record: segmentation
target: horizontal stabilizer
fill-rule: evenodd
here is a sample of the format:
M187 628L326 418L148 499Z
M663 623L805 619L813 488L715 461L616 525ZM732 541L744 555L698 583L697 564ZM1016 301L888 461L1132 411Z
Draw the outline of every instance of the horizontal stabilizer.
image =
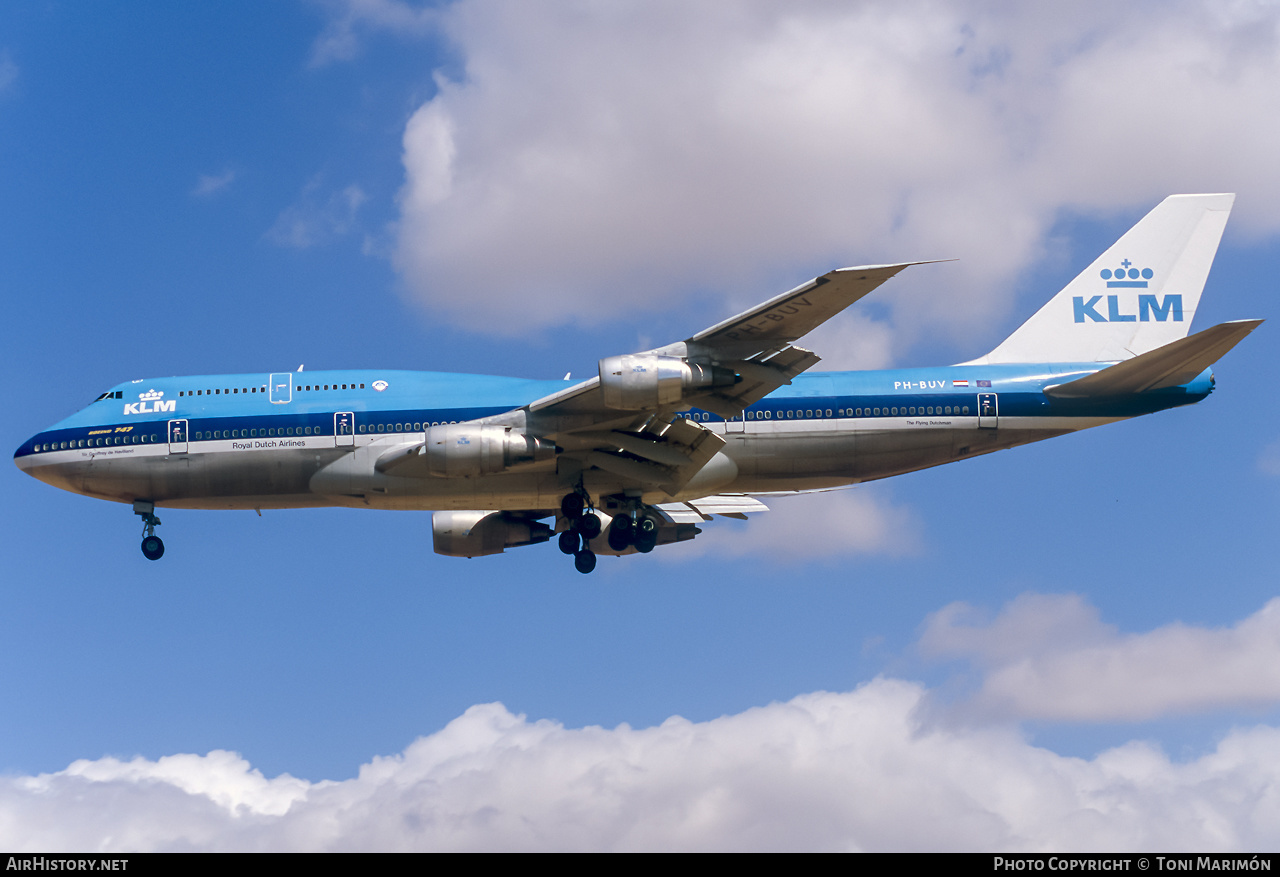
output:
M1133 394L1186 384L1223 356L1263 321L1259 320L1244 320L1223 323L1114 365L1078 380L1046 388L1046 394L1059 398L1101 397Z

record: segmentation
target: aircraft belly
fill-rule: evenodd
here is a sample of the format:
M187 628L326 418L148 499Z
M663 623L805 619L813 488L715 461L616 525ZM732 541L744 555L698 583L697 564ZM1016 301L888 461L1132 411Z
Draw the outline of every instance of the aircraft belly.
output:
M738 492L823 489L888 477L1057 436L1096 423L1036 423L1037 418L1018 418L1016 425L982 430L969 421L936 426L922 421L904 421L891 428L867 429L859 425L842 431L749 434L730 439L725 451L738 464L740 476L727 490Z
M329 504L307 490L310 473L340 451L316 449L257 452L168 454L162 450L127 449L110 454L83 452L83 459L62 462L32 471L35 476L70 491L123 503L145 498L162 506L195 508L260 508L316 506Z
M814 432L780 433L761 435L730 436L724 452L738 464L739 481L760 478L771 480L819 475L852 481L856 479L855 464L855 432Z

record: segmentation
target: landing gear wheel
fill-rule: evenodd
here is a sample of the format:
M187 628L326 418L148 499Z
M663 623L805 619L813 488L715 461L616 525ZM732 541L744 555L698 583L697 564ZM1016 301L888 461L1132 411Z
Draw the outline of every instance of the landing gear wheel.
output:
M589 574L595 569L597 561L596 555L588 549L584 549L576 553L574 563L578 572L585 574Z
M595 514L591 512L587 512L580 517L577 522L577 528L585 540L593 539L599 535L602 529L602 525L599 517Z
M572 493L564 496L560 505L561 514L571 522L576 522L582 515L585 508L585 502L583 497L577 493Z
M656 547L658 535L658 524L652 517L644 516L637 523L633 537L633 542L637 550L642 553L649 553Z
M157 536L152 535L144 538L141 545L141 550L146 558L153 561L160 559L164 553L164 546L162 540Z
M560 534L558 541L558 545L561 552L567 555L574 555L578 553L580 546L580 535L575 531L565 531Z
M611 549L620 552L626 550L632 543L633 535L635 531L633 519L629 515L623 514L615 517L609 529L608 538L608 543Z
M143 537L141 547L144 556L153 561L160 559L164 552L164 546L162 540L155 535L155 530L161 523L160 519L154 514L155 507L153 502L146 500L134 500L134 513L141 517L143 522Z

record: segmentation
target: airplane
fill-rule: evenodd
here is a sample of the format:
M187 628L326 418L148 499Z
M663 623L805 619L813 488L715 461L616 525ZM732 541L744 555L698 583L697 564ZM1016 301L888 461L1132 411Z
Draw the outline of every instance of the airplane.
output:
M655 349L600 359L597 376L577 383L472 375L359 369L157 378L118 383L82 410L27 439L15 453L15 465L37 479L72 492L131 505L143 523L142 553L152 561L164 555L156 509L274 509L329 506L433 511L433 549L444 556L478 557L553 539L583 574L594 570L598 556L641 553L693 538L707 520L767 511L768 496L840 488L968 458L1202 400L1215 388L1211 366L1263 321L1242 319L1188 334L1235 195L1174 195L1164 200L990 353L955 366L854 372L810 373L821 357L794 342L918 261L836 269L687 338Z

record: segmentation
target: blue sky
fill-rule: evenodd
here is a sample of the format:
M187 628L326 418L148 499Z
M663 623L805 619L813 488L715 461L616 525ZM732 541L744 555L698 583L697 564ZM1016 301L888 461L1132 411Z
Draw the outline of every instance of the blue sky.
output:
M550 545L467 562L433 555L427 513L164 511L165 559L145 561L130 509L59 492L7 470L0 657L0 845L10 849L441 849L554 848L1047 849L1273 849L1280 840L1280 607L1276 582L1280 417L1266 400L1277 349L1269 322L1219 363L1217 392L1202 404L831 495L787 499L749 523L721 522L693 543L602 564L584 578ZM1232 190L1239 194L1195 324L1271 315L1280 226L1278 14L1273 8L1191 3L1012 11L962 4L617 5L460 2L436 7L355 1L190 7L33 3L0 13L0 284L8 314L9 448L125 379L175 374L371 366L553 378L593 373L597 358L674 340L837 265L958 257L908 271L810 340L832 368L942 364L984 354L1167 193Z

